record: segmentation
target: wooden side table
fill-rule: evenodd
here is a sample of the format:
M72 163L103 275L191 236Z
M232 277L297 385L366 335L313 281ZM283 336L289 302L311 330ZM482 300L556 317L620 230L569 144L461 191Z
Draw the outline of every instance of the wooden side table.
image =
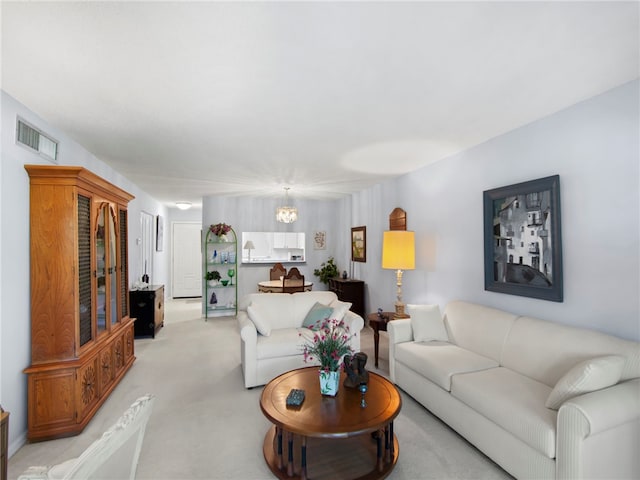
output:
M378 368L379 344L379 331L387 331L387 325L388 321L393 321L395 312L382 312L382 319L377 312L368 314L367 318L371 327L374 331L374 337L375 367Z

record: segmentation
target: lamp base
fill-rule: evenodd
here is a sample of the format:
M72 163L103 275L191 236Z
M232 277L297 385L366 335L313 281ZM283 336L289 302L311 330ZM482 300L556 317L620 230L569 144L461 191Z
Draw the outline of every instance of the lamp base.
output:
M411 317L404 312L405 304L401 303L396 303L395 306L395 312L393 316L394 319L410 318Z

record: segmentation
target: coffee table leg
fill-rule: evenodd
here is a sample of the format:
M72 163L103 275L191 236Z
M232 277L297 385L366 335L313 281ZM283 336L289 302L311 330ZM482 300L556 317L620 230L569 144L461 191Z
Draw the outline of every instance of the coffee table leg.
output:
M390 448L389 452L390 460L395 456L394 435L393 420L389 425L389 438Z
M306 459L307 441L307 437L302 435L301 440L301 466L300 479L302 480L306 480L307 478L307 464Z
M282 438L283 434L282 432L282 428L276 426L277 442L277 467L280 469L284 468L283 467L283 451Z
M288 458L287 473L289 476L293 476L294 472L293 457L293 434L292 432L288 432Z
M389 425L387 425L384 429L384 461L388 463L389 462L391 461L391 451L389 447Z
M379 335L379 330L376 326L374 329L374 347L375 365L376 369L378 366L379 346L379 339L380 333Z
M384 431L383 430L379 430L376 437L377 443L377 466L379 471L383 471L383 453L382 440L384 435Z

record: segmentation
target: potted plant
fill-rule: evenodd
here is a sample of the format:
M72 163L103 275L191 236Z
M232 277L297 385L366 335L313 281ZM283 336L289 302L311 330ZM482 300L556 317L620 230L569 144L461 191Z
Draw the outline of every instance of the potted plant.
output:
M319 277L321 282L325 284L328 284L329 279L337 277L339 273L338 269L334 262L334 258L330 257L327 262L322 263L319 269L314 269L314 275Z
M304 362L320 363L319 375L321 394L335 396L338 391L340 375L340 370L345 355L354 354L349 342L356 335L351 333L348 325L342 320L326 318L318 321L308 329L313 330L313 340L307 342L303 347L303 356Z
M210 271L206 272L205 277L205 278L209 283L210 286L214 286L217 285L217 282L220 281L221 277L220 273L218 271L214 270L215 271Z

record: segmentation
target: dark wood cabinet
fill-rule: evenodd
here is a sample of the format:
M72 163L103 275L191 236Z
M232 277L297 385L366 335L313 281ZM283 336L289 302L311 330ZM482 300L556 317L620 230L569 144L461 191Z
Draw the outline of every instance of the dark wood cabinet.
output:
M150 337L155 338L155 335L164 323L164 285L151 285L143 290L134 290L129 292L131 317L136 318L134 329L136 338L143 337Z
M346 302L351 302L352 306L350 310L356 313L364 318L365 314L364 301L364 281L361 280L349 279L334 278L329 280L329 290L335 292L339 300Z
M128 294L127 206L133 196L80 166L25 165L30 178L31 355L31 365L26 369L28 389L28 439L34 441L73 435L81 432L135 361L133 344L134 324L129 315Z

